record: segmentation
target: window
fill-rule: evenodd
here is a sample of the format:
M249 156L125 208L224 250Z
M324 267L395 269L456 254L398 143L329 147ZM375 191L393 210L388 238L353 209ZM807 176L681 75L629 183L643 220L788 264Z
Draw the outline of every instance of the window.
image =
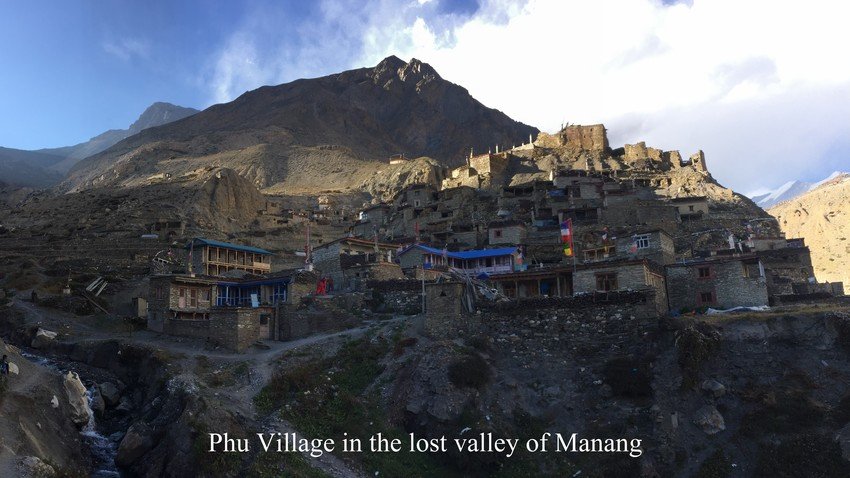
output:
M502 236L502 230L500 229L495 229L494 232L494 238L501 238Z
M416 207L420 207L420 200L415 200L414 202L414 206Z
M268 325L269 323L269 316L265 314L261 315L260 316L260 325Z
M699 293L698 304L701 305L709 305L715 303L715 297L714 292L710 291L704 291Z
M156 298L158 299L162 299L164 296L164 291L162 286L160 285L159 284L156 288Z
M576 198L580 198L582 197L581 192L581 188L580 186L576 186L572 188L573 197Z
M184 288L180 288L179 291L179 297L184 298L186 295L186 289Z
M646 249L650 247L650 236L648 233L643 235L639 235L635 237L635 242L637 246L637 249Z
M703 279L711 278L712 276L711 272L711 268L708 266L698 267L698 278Z
M198 303L197 298L197 290L195 289L191 289L190 292L190 306L193 307L197 307Z
M614 291L618 289L617 278L617 273L602 273L596 275L596 291Z
M694 207L693 205L689 205L688 207L690 212L693 212L694 211Z

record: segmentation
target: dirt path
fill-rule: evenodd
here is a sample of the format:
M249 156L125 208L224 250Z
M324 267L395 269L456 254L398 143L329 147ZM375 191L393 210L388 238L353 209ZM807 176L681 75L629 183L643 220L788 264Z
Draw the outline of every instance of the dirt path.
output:
M366 322L359 326L341 331L315 335L287 342L263 341L263 348L253 348L244 353L235 353L219 348L211 349L203 340L175 337L148 331L139 331L131 333L118 333L99 330L93 325L86 323L86 319L62 311L46 310L31 302L17 298L12 301L15 308L24 314L27 323L33 325L37 324L49 330L62 331L62 341L74 343L119 340L125 343L143 345L163 350L172 355L182 371L177 378L192 381L200 379L194 371L199 356L210 359L218 366L243 362L248 364L249 384L245 386L226 387L215 390L217 399L231 404L233 412L246 416L257 417L252 399L271 378L275 368L286 353L301 348L339 340L362 337L373 326L384 328L403 321L407 317L398 317L388 320ZM351 468L342 460L331 454L325 454L319 458L313 458L305 453L303 457L315 467L336 478L364 477L363 473ZM288 422L273 417L261 426L270 431L297 432Z

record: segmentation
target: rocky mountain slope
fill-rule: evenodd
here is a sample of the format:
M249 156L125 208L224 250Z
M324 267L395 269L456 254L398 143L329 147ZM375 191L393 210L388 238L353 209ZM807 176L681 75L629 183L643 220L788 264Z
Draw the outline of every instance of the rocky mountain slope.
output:
M64 157L45 153L0 147L0 181L9 184L32 187L47 187L62 179L62 175L49 168L62 161Z
M70 168L80 160L103 151L122 140L138 133L148 128L167 124L192 115L198 113L196 109L179 106L164 102L156 102L147 108L129 128L109 130L96 136L85 142L76 145L58 148L44 149L39 152L66 158L49 169L63 174L67 173Z
M460 164L471 147L481 151L498 144L507 145L520 142L537 133L537 129L512 120L504 114L481 104L463 88L441 78L432 67L415 59L407 62L390 56L372 68L362 68L314 79L303 79L276 86L266 86L246 93L230 103L216 105L192 117L163 126L151 128L77 164L60 187L64 191L76 191L103 185L130 186L143 184L154 175L180 176L208 167L229 167L262 188L290 194L319 183L326 190L355 190L380 169L375 164L385 163L390 155L402 153L410 157L430 156L445 164Z
M768 212L777 218L782 229L788 237L803 237L812 252L812 259L817 278L822 281L842 281L850 284L850 206L850 174L844 173L837 176L808 192L800 196L772 207Z
M147 128L162 125L195 114L197 110L174 105L169 103L157 102L147 108L128 129L116 129L107 131L96 136L85 142L70 146L29 151L0 147L0 180L12 184L23 186L45 187L53 185L60 181L72 166L82 159L105 150L118 142Z

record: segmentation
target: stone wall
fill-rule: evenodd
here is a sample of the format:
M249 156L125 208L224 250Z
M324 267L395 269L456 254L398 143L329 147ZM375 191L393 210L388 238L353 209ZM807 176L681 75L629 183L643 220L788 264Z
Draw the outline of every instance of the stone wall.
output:
M363 310L363 293L349 293L347 294L340 294L330 297L315 298L304 304L287 304L279 307L277 313L278 340L292 340L308 336L317 333L351 328L360 323L360 319L351 312Z
M703 151L699 150L690 157L691 166L697 171L708 174L707 166L705 162L705 156Z
M667 301L666 282L663 272L651 269L643 262L629 264L615 263L608 265L604 264L596 264L592 267L584 269L578 269L573 275L573 288L574 294L580 294L595 293L597 288L597 275L602 274L616 274L617 284L617 291L640 291L645 294L652 290L653 297L654 311L656 315L665 313L667 309Z
M171 335L204 339L208 339L209 333L210 320L177 319L170 318L163 320L161 332Z
M645 142L639 142L635 144L628 144L624 145L624 160L628 163L632 163L641 160L647 159L659 163L661 163L663 159L663 154L661 150L646 146Z
M675 261L675 246L673 240L669 235L657 231L646 233L649 237L649 246L644 248L638 248L633 254L630 249L637 236L642 236L645 234L636 234L633 236L626 236L618 237L616 241L616 252L618 257L626 257L638 259L648 259L663 265L671 263Z
M765 277L758 277L758 273L752 270L750 272L751 277L745 277L743 263L739 260L729 260L727 261L711 261L697 264L679 265L671 265L667 267L667 280L670 311L678 311L708 306L715 308L726 309L739 306L750 307L768 305L768 292ZM699 278L700 267L709 267L710 277ZM707 303L701 299L701 294L713 294L711 302Z
M313 263L316 270L323 276L332 277L335 283L343 284L343 275L340 260L341 243L336 243L323 247L314 249L312 255Z
M466 312L463 306L463 298L465 291L465 284L460 282L441 282L426 285L426 305L425 332L435 338L455 338L463 335L476 333L480 324L479 320Z
M581 372L595 371L600 376L605 362L615 357L630 357L631 362L636 364L651 350L655 343L651 338L653 333L658 330L659 321L652 305L653 298L641 297L639 293L624 293L618 300L607 303L592 302L589 296L552 302L525 306L507 311L487 310L482 311L483 334L493 345L495 349L508 352L526 368L533 369L543 363L561 363L569 356L582 367Z
M652 201L635 200L618 204L609 203L602 211L600 223L611 226L642 226L662 228L668 230L676 230L679 222L678 209L673 206Z
M527 238L527 230L525 226L520 224L510 224L502 225L498 224L491 224L488 228L488 240L490 245L515 245L525 243Z
M210 313L209 328L209 339L214 342L237 352L242 352L260 339L260 315L261 309L245 308L216 308Z

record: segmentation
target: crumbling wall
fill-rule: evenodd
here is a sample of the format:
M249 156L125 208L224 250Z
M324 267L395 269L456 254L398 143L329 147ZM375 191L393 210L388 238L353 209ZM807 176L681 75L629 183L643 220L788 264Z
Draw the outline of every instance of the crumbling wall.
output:
M561 131L562 143L569 147L577 148L590 151L603 151L609 149L609 144L605 127L601 124L584 126L582 125L569 125Z
M703 151L699 150L690 157L691 166L697 171L707 174L708 172L707 166L705 162L705 156Z

